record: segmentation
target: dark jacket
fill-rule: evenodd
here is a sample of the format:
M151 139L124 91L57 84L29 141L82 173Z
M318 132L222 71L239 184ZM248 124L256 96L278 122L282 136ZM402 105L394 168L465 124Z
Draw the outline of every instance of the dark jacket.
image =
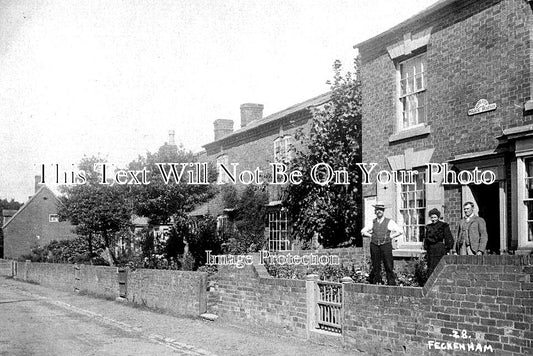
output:
M426 228L424 242L424 249L428 251L431 246L433 246L438 243L443 243L446 252L453 248L454 244L454 240L449 226L446 222L438 221L436 223L427 225Z
M486 224L484 219L478 216L473 216L469 222L466 222L466 219L461 220L460 224L458 229L457 238L455 242L455 249L458 253L462 245L460 240L461 236L461 232L465 231L467 245L469 245L474 253L480 251L484 253L488 239Z

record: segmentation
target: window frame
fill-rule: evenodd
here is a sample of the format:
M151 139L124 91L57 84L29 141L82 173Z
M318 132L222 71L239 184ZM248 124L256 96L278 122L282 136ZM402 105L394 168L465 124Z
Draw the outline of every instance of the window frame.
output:
M267 212L268 236L268 247L269 251L286 251L291 250L291 246L290 237L291 229L289 217L287 210L283 208L279 209L272 209Z
M427 51L423 51L423 52L397 62L397 124L398 132L409 130L425 126L427 121L428 104L427 87L428 72L427 71ZM405 125L405 121L409 122L413 120L410 116L406 119L403 117L412 110L406 110L407 103L409 102L409 98L416 98L419 96L423 96L424 100L424 106L417 106L414 110L416 114L416 124L411 124ZM424 58L421 62L421 72L417 73L416 70L416 64L409 67L414 69L413 76L408 76L402 79L402 69L407 63L415 61L420 58ZM405 87L408 87L409 79L414 77L415 79L413 84L416 86L416 78L419 74L422 79L422 87L411 91L403 90L402 82L406 79L406 83ZM424 108L424 116L420 119L418 109Z
M274 162L283 163L287 163L291 161L292 157L292 135L283 135L285 136L280 136L274 140Z
M397 209L398 223L402 229L404 234L402 238L402 244L406 247L418 247L422 246L425 233L425 227L427 223L427 187L425 183L425 177L426 173L424 168L419 168L416 176L415 183L397 183L397 194L396 201L398 202ZM418 221L418 223L413 224L409 221L405 221L403 211L407 211L414 210L416 211L421 210L421 216L422 222ZM411 207L408 199L407 207L403 207L403 200L402 196L405 194L409 200L409 194L414 194L414 206ZM410 229L416 229L418 226L418 240L416 241L410 239ZM423 194L423 203L422 207L417 206L418 201L417 196L421 191ZM414 189L405 191L403 190L404 186L411 187L415 184ZM418 185L420 183L420 188Z
M529 219L531 210L531 215L533 215L533 157L524 157L522 161L523 166L524 170L523 185L520 189L522 189L524 195L521 200L524 206L524 218L525 232L523 242L525 246L529 246L533 245L533 219ZM528 189L528 185L532 187L532 189ZM528 168L530 168L530 172L528 172ZM532 227L530 229L530 223Z
M59 221L59 215L57 214L49 214L49 218L48 222L51 223L58 223Z

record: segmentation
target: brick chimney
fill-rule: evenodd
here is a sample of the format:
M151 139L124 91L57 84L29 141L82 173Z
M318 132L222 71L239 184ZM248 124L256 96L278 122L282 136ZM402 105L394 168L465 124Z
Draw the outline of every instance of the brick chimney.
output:
M261 119L263 115L263 111L264 105L260 104L249 103L245 103L240 106L241 116L241 128L246 126L252 121Z
M233 120L221 119L219 119L214 121L214 140L216 141L227 135L232 133L233 131L233 127L234 123Z

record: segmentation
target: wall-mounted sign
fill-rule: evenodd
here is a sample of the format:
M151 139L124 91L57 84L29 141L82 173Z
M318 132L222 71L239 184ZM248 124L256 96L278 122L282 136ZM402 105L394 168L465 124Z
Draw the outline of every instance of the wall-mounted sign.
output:
M489 104L487 100L485 99L480 99L476 104L474 108L469 110L468 111L468 115L470 116L486 112L495 110L497 106L496 103Z

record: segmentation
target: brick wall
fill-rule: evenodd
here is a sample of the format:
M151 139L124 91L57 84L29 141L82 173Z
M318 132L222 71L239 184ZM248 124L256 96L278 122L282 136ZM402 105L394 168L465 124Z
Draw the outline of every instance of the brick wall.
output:
M520 355L533 353L533 323L533 259L529 256L446 256L424 288L404 288L353 284L345 286L346 329L344 337L347 344L364 351L377 350L399 352L410 354L435 354L435 349L429 349L429 342L450 342L453 349L454 343L464 344L468 351L468 344L491 346L497 355ZM464 329L466 338L459 337ZM468 354L460 350L457 354Z
M368 59L362 66L363 100L363 162L378 162L380 169L387 169L386 156L401 154L408 148L420 149L435 148L433 162L443 162L459 154L496 148L498 141L496 137L502 134L502 129L519 126L530 123L533 117L523 115L523 104L530 96L530 49L528 21L532 9L523 1L484 1L452 13L433 23L416 22L413 26L434 26L427 49L427 66L428 123L431 127L431 133L426 137L405 140L388 145L388 137L395 133L396 93L396 66L385 51L385 43L381 55ZM467 112L480 98L486 98L490 103L494 102L498 105L495 111L468 117ZM404 29L400 34L422 30L413 27Z
M462 218L462 199L461 192L460 188L452 186L445 186L444 193L445 205L443 214L445 221L449 223L452 233L455 237L458 229L459 223Z
M361 284L344 284L343 317L344 322L342 335L331 336L330 342L344 343L347 347L374 354L398 353L411 354L435 354L435 346L457 348L446 353L467 354L469 345L491 348L497 355L520 355L533 353L533 256L445 256L423 288L381 286ZM205 295L207 277L206 273L154 270L137 270L127 274L128 301L179 314L197 315L203 306L198 300L209 301L209 310L230 321L256 324L303 338L317 334L308 332L309 311L316 308L308 306L309 282L301 280L274 279L268 276L262 265L241 268L220 267L218 273L209 278L209 296ZM61 289L72 290L74 275L74 265L19 263L18 278ZM79 276L112 276L92 266L87 266L88 270ZM87 290L97 291L87 283ZM324 341L330 336L321 332Z
M527 256L445 256L424 288L379 286L362 284L344 284L344 325L342 337L320 333L321 342L344 343L347 348L374 354L400 353L412 355L435 354L435 347L456 347L458 350L445 350L451 354L469 354L468 347L485 349L499 355L519 355L533 353L533 257ZM232 268L220 268L211 285L209 309L226 319L265 326L275 330L289 332L300 337L316 338L316 333L307 334L306 291L305 281L276 279L269 278L260 266L250 266L242 269Z
M184 315L198 315L207 311L207 273L164 270L149 270L142 269L133 271L126 271L126 283L127 291L126 298L129 302L172 313ZM16 262L16 279L40 284L52 288L70 292L75 291L109 299L119 298L119 286L118 269L114 267L64 264L21 262ZM4 264L0 263L0 267Z
M8 260L0 259L0 276L12 276L12 261Z
M306 337L306 309L306 292L305 281L299 280L276 279L259 276L255 266L247 266L241 269L229 267L222 267L216 277L218 284L217 292L218 298L216 309L219 316L228 320L261 325L290 333L302 337Z
M205 312L207 308L206 303L207 273L167 270L156 270L141 269L128 272L127 285L127 297L128 301L138 304L178 314L198 315Z
M65 291L74 291L74 265L68 264L37 263L29 262L17 262L17 273L15 278L28 282L36 283L48 287Z
M118 292L117 269L116 267L82 265L77 265L73 267L74 275L74 289L80 292L110 299L114 299L119 296Z
M237 184L229 183L227 184L234 186L239 190L245 189L245 185L238 183L238 174L244 170L249 170L253 171L258 167L263 173L263 182L269 182L272 180L270 163L274 163L274 141L280 137L280 133L292 136L292 143L296 149L301 149L301 144L294 138L297 130L301 128L307 128L311 115L308 109L291 114L281 122L275 122L264 127L247 137L222 144L208 150L205 160L214 164L219 156L227 154L230 172L232 172L232 163L239 163L236 169L237 178ZM279 186L269 186L270 201L279 199L279 193L275 190L279 190Z
M363 103L363 162L378 162L375 172L389 168L387 156L402 155L409 147L416 151L435 148L431 162L442 163L462 154L495 150L500 143L497 138L502 134L502 130L532 123L533 115L524 116L523 109L524 103L530 98L531 74L530 8L526 1L504 0L465 1L422 21L414 21L403 27L398 28L392 33L361 45L360 50L364 59L362 67ZM396 105L400 102L396 96L396 67L386 51L386 47L402 40L404 34L413 34L433 26L427 49L427 122L431 130L429 135L413 137L391 143L388 138L396 132ZM474 107L479 98L497 104L497 110L473 116L467 116L468 110ZM460 206L453 204L446 213L453 216L460 215ZM375 196L375 186L364 186L363 191L364 196Z

